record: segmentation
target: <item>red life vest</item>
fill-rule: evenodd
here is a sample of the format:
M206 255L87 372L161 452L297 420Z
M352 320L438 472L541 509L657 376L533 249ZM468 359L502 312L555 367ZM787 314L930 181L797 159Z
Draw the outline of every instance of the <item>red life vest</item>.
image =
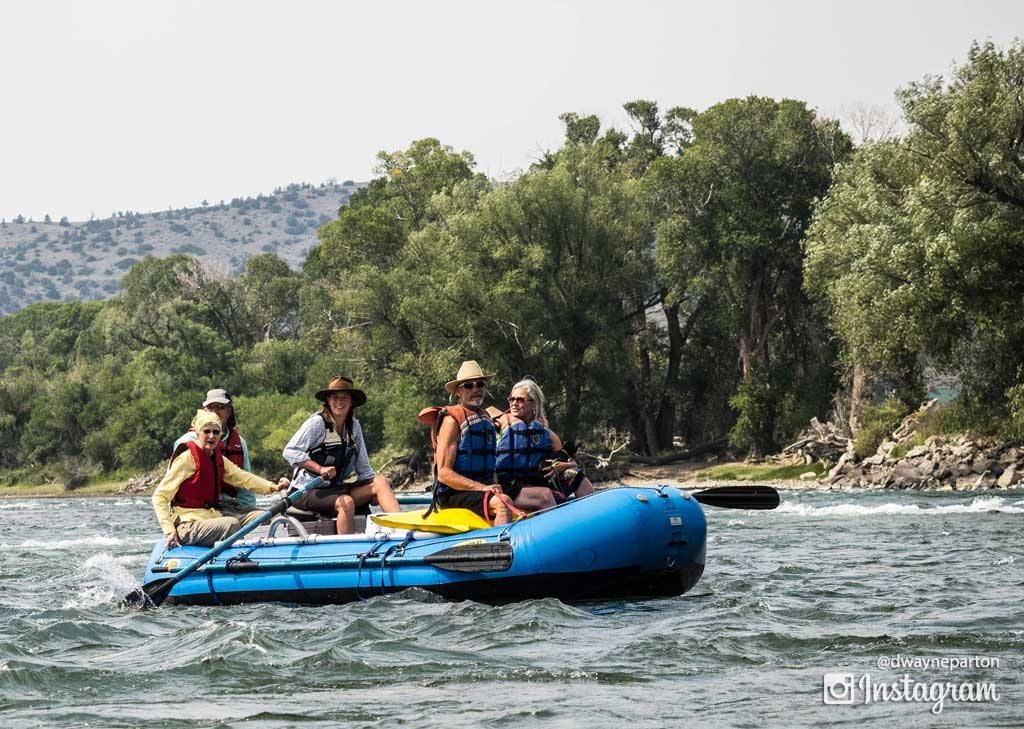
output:
M241 437L236 428L230 428L227 441L222 443L223 455L235 465L240 468L244 468L244 451L241 444Z
M224 468L223 457L219 442L212 456L208 455L195 441L189 441L178 447L171 461L187 447L192 455L196 471L191 477L182 482L172 502L173 506L185 508L217 508L223 483Z

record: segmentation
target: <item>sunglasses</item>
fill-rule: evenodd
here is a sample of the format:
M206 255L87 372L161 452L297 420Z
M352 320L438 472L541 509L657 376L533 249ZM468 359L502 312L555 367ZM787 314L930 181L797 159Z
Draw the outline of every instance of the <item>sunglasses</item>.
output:
M222 433L221 429L204 428L201 432L205 434L216 435L221 435Z
M463 383L459 386L465 389L475 389L484 388L486 385L486 381L482 380L476 380L478 381L466 382Z
M510 404L523 403L530 401L532 402L532 398L526 397L519 397L509 396L507 399Z

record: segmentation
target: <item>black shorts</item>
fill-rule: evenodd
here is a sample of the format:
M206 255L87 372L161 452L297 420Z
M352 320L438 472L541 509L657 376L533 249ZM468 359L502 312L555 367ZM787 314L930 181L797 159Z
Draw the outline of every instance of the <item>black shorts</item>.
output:
M485 497L489 499L491 495L490 492L475 490L461 490L448 487L436 493L435 498L435 504L438 509L453 508L462 508L467 509L486 519L483 506ZM489 517L493 520L493 513Z
M448 487L442 491L437 492L435 500L437 509L452 508L465 508L492 521L494 516L488 501L487 509L489 518L484 515L484 504L485 494L489 501L491 493L477 490L468 491ZM512 486L502 486L502 492L507 495L513 500L518 496L522 488L521 484Z
M306 511L312 512L332 518L337 517L336 499L340 496L347 494L356 487L372 484L373 478L356 482L323 488L317 488L305 493L295 501L294 507ZM373 502L371 498L371 502L356 507L356 514L366 515L370 513L369 505Z

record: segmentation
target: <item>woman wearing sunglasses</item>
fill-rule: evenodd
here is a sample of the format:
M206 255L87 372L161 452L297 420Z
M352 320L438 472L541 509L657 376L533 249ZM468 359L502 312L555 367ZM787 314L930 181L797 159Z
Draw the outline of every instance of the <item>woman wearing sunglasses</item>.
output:
M583 496L593 492L593 485L576 463L564 452L561 440L547 425L544 394L534 380L524 379L514 385L508 399L510 411L499 418L500 435L496 447L496 474L499 482L506 491L518 487L522 489L514 504L524 510L537 510L568 499L572 495Z
M487 383L494 375L484 373L475 360L463 362L454 380L446 383L445 390L456 402L440 411L435 454L436 475L433 508L463 508L471 510L494 524L506 524L510 519L510 496L503 494L494 477L496 430L490 415L483 408Z
M152 495L152 503L168 548L180 545L212 546L265 512L257 509L238 516L223 515L218 509L221 493L225 486L251 491L257 494L267 494L288 488L289 480L283 477L275 484L241 469L223 455L221 441L223 426L217 413L198 409L191 425L195 436L177 447L167 471Z
M245 471L251 471L251 465L247 443L238 431L236 414L230 394L223 388L209 390L202 404L202 409L215 413L219 418L223 429L221 449L223 456ZM255 495L249 491L236 489L226 483L221 493L218 509L223 515L240 517L257 508ZM189 441L198 441L199 435L191 429L175 441L172 450L177 451L180 446Z

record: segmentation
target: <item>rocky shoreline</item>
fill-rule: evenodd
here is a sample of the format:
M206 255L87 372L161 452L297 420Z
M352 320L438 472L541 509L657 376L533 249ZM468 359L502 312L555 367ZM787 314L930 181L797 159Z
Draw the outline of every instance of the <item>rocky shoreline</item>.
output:
M890 441L883 444L875 455L859 461L852 451L843 454L821 483L825 486L837 489L856 488L881 488L947 491L964 491L1015 487L1021 480L1024 469L1024 451L1018 445L992 444L976 441L966 436L951 438L931 436L923 444L912 448L900 457L893 457L898 445Z
M983 440L966 435L930 436L922 441L917 432L917 425L936 402L928 400L920 409L904 418L896 429L882 441L873 455L861 459L855 452L853 439L841 433L830 423L822 424L814 421L798 441L784 451L784 457L820 460L832 465L828 474L817 481L818 488L827 489L901 489L947 491L967 491L1016 488L1024 475L1024 449L1018 444Z

